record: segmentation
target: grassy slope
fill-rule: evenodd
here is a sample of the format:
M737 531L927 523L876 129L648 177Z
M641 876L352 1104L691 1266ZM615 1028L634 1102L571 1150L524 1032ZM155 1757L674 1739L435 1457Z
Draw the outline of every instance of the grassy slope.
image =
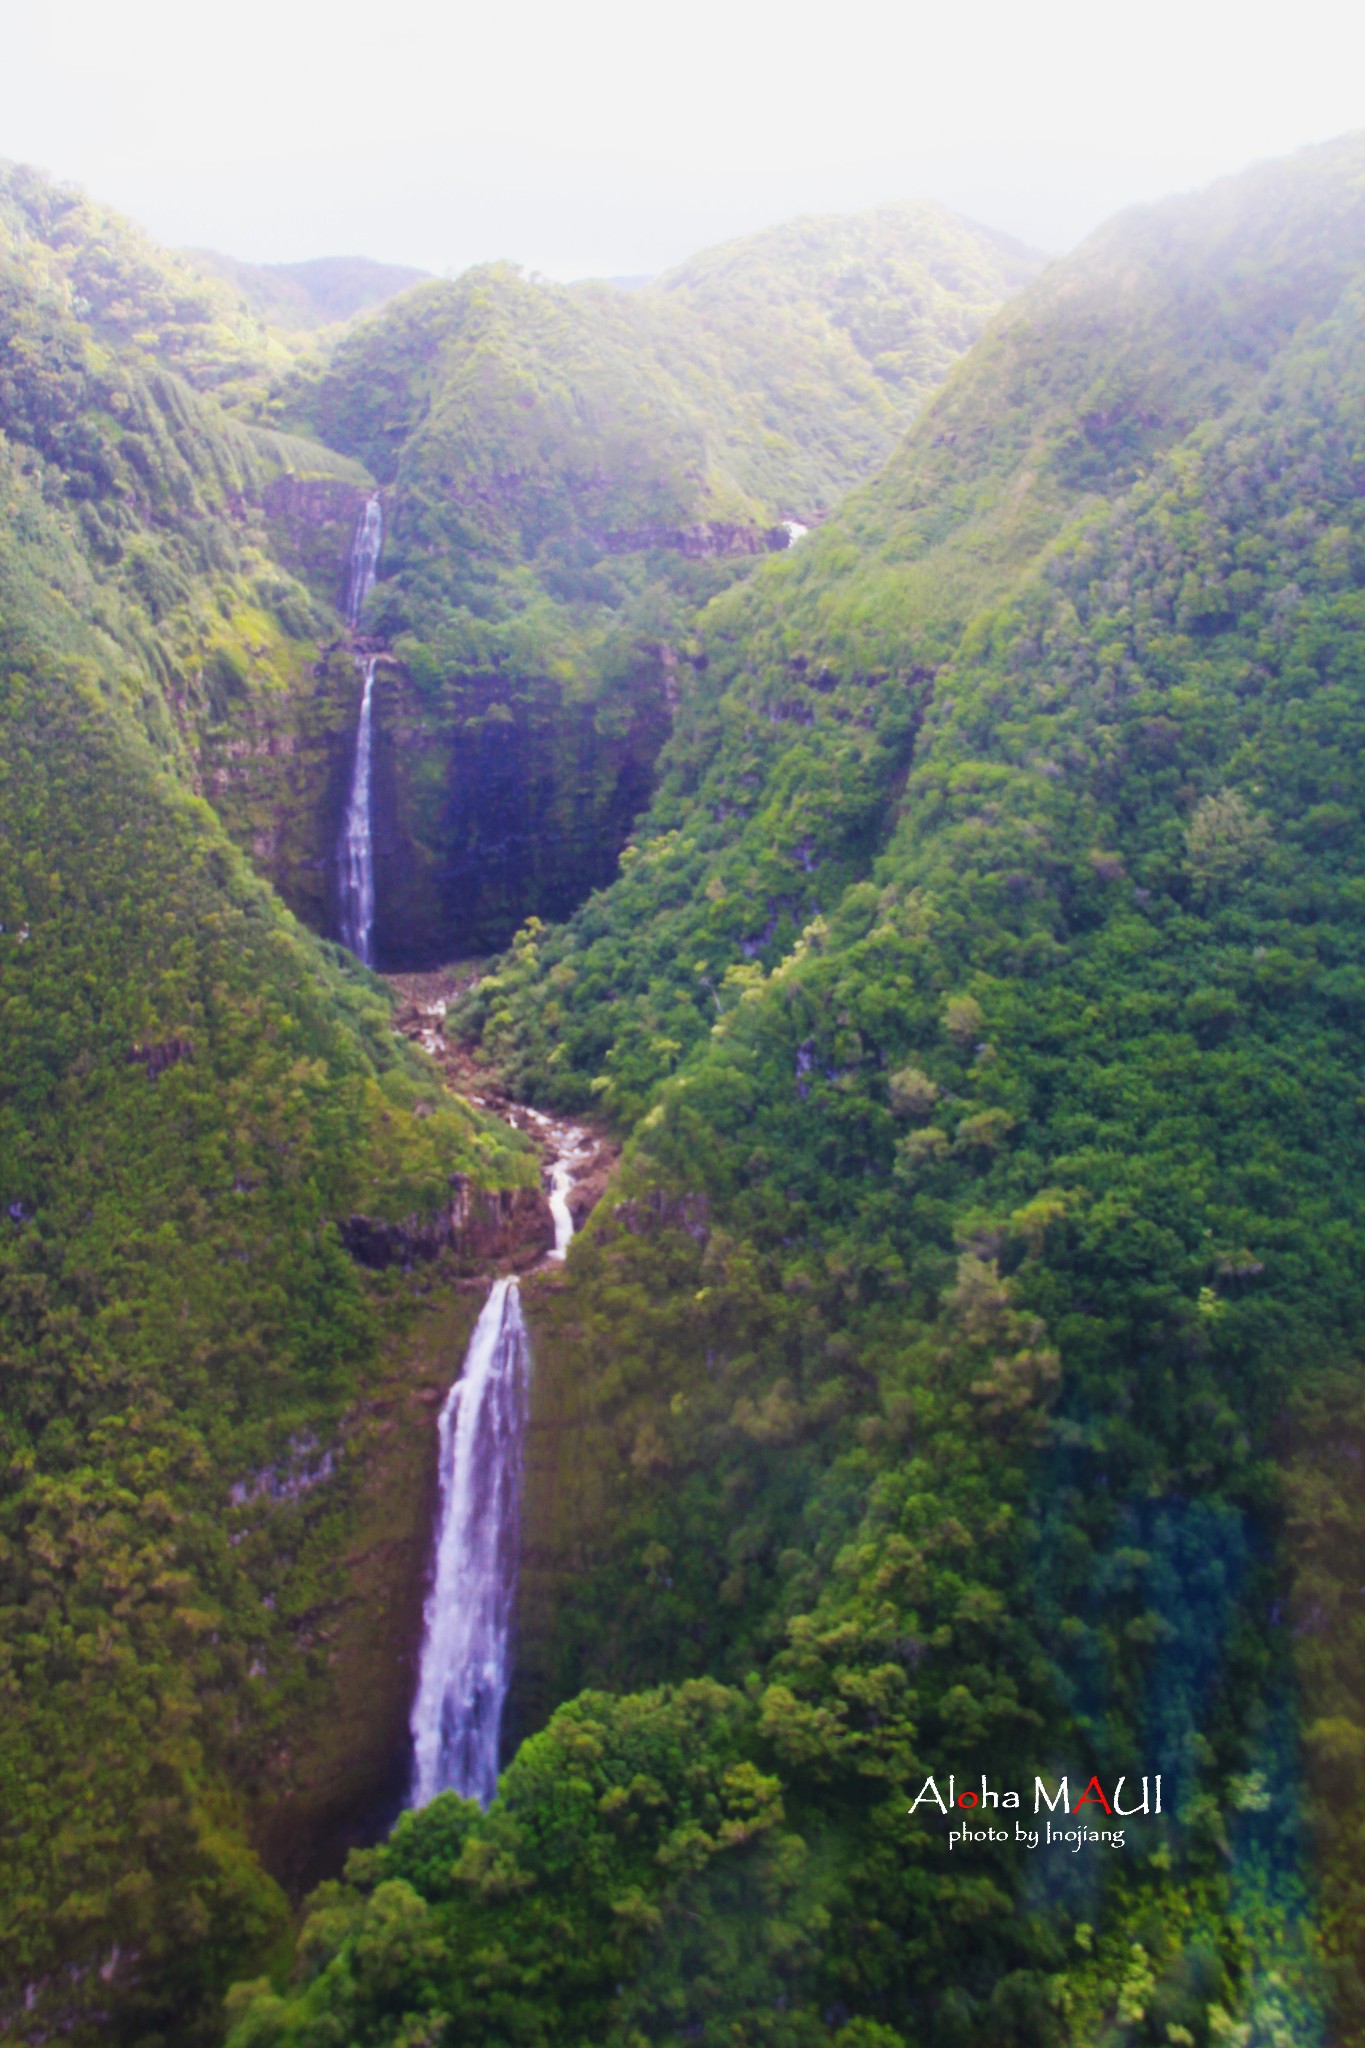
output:
M1359 1438L1365 1147L1359 1112L1363 807L1365 145L1356 139L1116 223L1000 319L885 474L815 541L712 610L699 680L635 863L564 935L528 935L469 1012L532 1085L598 1090L637 1133L617 1190L534 1307L545 1454L527 1541L542 1634L534 1673L546 1702L582 1686L683 1688L625 1699L588 1694L526 1745L487 1821L438 1804L317 1907L294 1997L240 1996L238 2043L315 2043L336 2026L385 2042L447 2014L446 2040L1083 2044L1362 2039L1358 1833L1360 1512L1347 1477ZM906 1809L926 1770L1025 1786L1046 1770L1164 1773L1166 1809L1118 1854L1039 1861L1008 1846L954 1851ZM693 1716L691 1778L676 1773L676 1716Z
M318 1776L316 1736L362 1620L342 1560L375 1511L353 1443L358 1402L423 1346L421 1306L403 1283L367 1277L345 1256L335 1225L356 1210L399 1221L440 1215L454 1170L492 1187L534 1180L534 1165L504 1131L434 1097L430 1071L393 1041L380 992L302 931L254 876L190 785L202 731L252 691L284 690L316 648L310 599L259 553L244 507L265 474L258 442L156 359L166 334L144 335L123 305L164 292L183 365L214 383L217 339L201 303L179 300L180 277L94 216L86 245L66 201L22 180L28 231L1 250L0 633L0 1273L0 1684L4 1689L0 1967L6 2030L152 2025L169 2008L192 2034L203 1995L279 1936L284 1903L251 1848L251 1800ZM49 240L33 231L50 203Z

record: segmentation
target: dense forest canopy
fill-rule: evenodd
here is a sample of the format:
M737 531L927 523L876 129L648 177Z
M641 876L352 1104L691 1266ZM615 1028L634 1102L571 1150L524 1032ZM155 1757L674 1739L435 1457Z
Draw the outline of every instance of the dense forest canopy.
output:
M539 1098L603 1106L636 1134L621 1183L541 1317L547 1423L561 1436L527 1532L536 1702L602 1688L648 1718L702 1678L732 1686L752 1761L801 1846L790 1893L771 1891L754 1847L755 1921L782 1943L729 1964L726 1933L657 1857L632 1962L621 1971L621 1920L601 1914L603 2010L561 2037L630 2040L640 1987L667 1986L643 2038L821 2040L871 2027L913 2042L1359 2039L1359 1811L1338 1777L1359 1741L1360 1636L1349 1606L1363 1553L1349 1479L1358 1443L1361 1189L1358 1100L1359 723L1365 145L1356 140L1115 223L1001 314L883 473L803 547L709 607L657 797L616 883L560 931L531 928L467 1001L467 1024ZM1169 1806L1119 1857L1043 1874L1010 1844L955 1851L906 1816L925 1773L1115 1772L1162 1770ZM326 1908L323 1969L262 2039L318 2040L324 2012L375 2014L356 1971L361 1942L432 1815ZM436 1943L413 2000L470 2042L495 2030L491 2005L467 2018L469 1897L418 1886ZM553 1883L510 1777L507 1806L476 1827L526 1875L516 1912L553 1911ZM558 2012L511 1963L490 1984L516 2014ZM612 1812L610 1741L578 1773Z
M1365 137L1121 217L1054 266L927 206L800 223L708 253L642 290L547 285L504 264L421 285L303 350L92 204L9 172L0 206L0 833L0 1622L3 2025L20 2037L336 2048L1261 2048L1365 2041L1360 1759L1365 1752L1362 1013L1365 1009ZM344 1761L394 1731L391 1605L421 1589L422 1401L448 1375L480 1298L444 1230L452 1182L514 1199L538 1168L513 1132L454 1098L392 1034L383 985L292 919L261 875L324 863L356 678L337 609L346 523L380 489L387 551L358 645L379 652L379 896L394 948L491 943L525 921L446 1021L522 1099L607 1121L626 1151L566 1266L524 1283L534 1355L513 1712L518 1741L489 1810L443 1793L290 1907L312 1841L375 1779ZM1162 1805L1123 1822L1123 1847L958 1839L921 1789L925 1787L1162 1782ZM355 1221L438 1256L374 1269L354 1258ZM464 924L449 907L477 868L492 880ZM767 544L783 519L819 527L792 549Z

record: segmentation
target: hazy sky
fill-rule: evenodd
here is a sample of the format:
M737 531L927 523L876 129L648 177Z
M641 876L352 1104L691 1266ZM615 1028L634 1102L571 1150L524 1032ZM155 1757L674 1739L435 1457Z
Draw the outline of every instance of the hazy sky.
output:
M883 6L864 0L672 0L503 0L501 5L299 5L297 0L238 0L212 7L171 0L64 0L60 8L8 0L0 94L0 153L84 184L171 243L209 245L258 261L358 252L439 270L506 255L556 276L653 272L710 242L799 213L927 195L1051 250L1067 247L1111 211L1365 124L1365 9L1326 0L1143 0L963 0Z

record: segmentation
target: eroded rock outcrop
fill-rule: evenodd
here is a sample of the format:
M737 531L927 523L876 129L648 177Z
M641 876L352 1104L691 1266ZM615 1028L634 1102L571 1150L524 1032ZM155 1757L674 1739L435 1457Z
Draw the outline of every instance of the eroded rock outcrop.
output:
M451 1175L451 1198L444 1212L430 1219L412 1217L396 1222L354 1213L338 1225L347 1251L358 1263L375 1270L396 1266L407 1269L448 1252L471 1271L507 1264L519 1269L537 1262L554 1244L554 1224L544 1192L531 1188L492 1190L474 1188L464 1174Z

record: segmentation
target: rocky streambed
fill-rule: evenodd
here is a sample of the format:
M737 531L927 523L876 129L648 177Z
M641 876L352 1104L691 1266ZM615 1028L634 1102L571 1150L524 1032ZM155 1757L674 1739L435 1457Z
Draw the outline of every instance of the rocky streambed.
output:
M476 1107L500 1116L527 1136L541 1157L542 1199L533 1222L510 1233L503 1248L489 1247L491 1261L523 1272L555 1262L557 1246L562 1251L563 1227L556 1227L554 1211L562 1202L575 1230L581 1228L600 1198L619 1157L619 1145L592 1119L560 1116L513 1100L490 1071L468 1049L445 1037L445 1018L455 997L470 985L471 976L454 968L385 976L397 999L394 1027L419 1045L438 1063L451 1090Z

